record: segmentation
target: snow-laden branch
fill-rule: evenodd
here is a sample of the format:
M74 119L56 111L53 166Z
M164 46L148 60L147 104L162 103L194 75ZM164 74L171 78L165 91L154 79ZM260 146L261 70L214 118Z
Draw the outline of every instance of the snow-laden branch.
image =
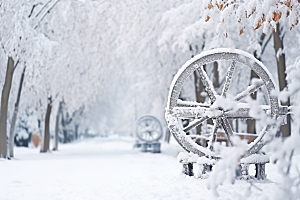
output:
M219 10L221 13L220 22L219 26L230 23L228 18L233 17L236 21L242 25L240 29L240 34L244 33L244 27L248 22L252 23L253 29L257 29L263 26L263 31L266 35L271 27L276 32L276 22L283 18L289 18L289 23L290 29L294 28L298 23L300 15L300 4L298 0L251 0L247 1L241 0L206 0L203 5L205 10ZM254 18L253 22L248 19Z

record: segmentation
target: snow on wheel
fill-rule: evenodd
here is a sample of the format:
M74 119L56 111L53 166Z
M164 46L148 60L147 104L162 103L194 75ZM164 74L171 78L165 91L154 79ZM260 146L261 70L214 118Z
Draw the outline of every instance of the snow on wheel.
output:
M136 134L139 139L146 142L152 142L157 141L161 138L162 134L163 133L161 124L158 119L152 116L144 116L140 118L137 123Z
M272 123L265 123L265 125L257 135L256 139L252 142L248 144L248 148L245 157L258 152L271 137L264 137L269 130L275 125L276 121L281 120L280 123L283 124L287 113L287 107L281 107L278 98L271 93L275 88L274 81L270 73L264 65L250 54L239 50L227 49L216 49L203 52L185 63L175 76L170 88L165 116L170 131L179 144L188 152L192 152L201 156L207 156L216 159L220 159L220 154L213 149L217 138L219 128L223 129L227 140L230 146L234 145L231 139L236 135L229 120L236 119L256 119L251 112L254 105L255 109L265 113L270 119L274 119ZM179 99L180 92L186 79L196 71L199 75L208 97L208 102L183 101ZM252 81L251 85L241 92L232 96L229 92L234 75L235 70L237 65L244 68L249 67L260 78L255 81ZM221 92L217 93L203 66L216 61L228 62L229 66L224 84ZM208 146L200 145L192 139L193 135L185 134L192 129L208 121L213 120L213 126L208 138ZM258 105L254 103L250 104L244 101L250 94L255 92L265 86L268 101L268 105ZM182 127L181 119L189 119L193 121L186 127ZM234 108L226 108L226 104L235 104Z

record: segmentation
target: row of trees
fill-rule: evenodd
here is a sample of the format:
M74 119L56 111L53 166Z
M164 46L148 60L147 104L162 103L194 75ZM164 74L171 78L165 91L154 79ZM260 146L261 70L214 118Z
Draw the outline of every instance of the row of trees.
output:
M82 113L83 106L91 103L105 85L101 78L105 76L105 69L100 67L108 63L108 59L102 59L96 54L106 54L107 42L102 42L100 46L90 45L96 41L101 41L103 36L97 32L105 32L108 25L100 16L102 12L111 7L109 3L90 12L90 8L95 8L94 2L85 3L81 2L52 0L37 0L33 1L0 1L0 22L3 29L0 33L1 53L2 61L7 60L7 67L4 67L4 62L1 63L0 81L2 86L0 128L0 157L13 157L13 149L14 129L16 122L18 110L24 113L27 108L34 109L39 119L42 123L43 136L41 152L46 152L50 149L49 145L50 133L50 121L52 110L57 111L56 117L60 117L62 101L66 104L69 113ZM91 23L100 19L105 26L95 26ZM9 138L9 152L7 152L7 135ZM84 20L89 18L95 20L88 23ZM10 135L8 136L8 122L10 122ZM59 132L56 127L55 132L56 139ZM78 121L74 129L78 130ZM54 148L57 149L57 141ZM86 41L91 42L86 45Z
M55 119L52 119L50 123L50 128L52 125L52 133L50 138L53 138L53 148L51 147L54 151L58 149L58 142L64 143L68 143L81 137L86 137L86 131L90 130L79 130L79 125L83 123L82 117L83 119L84 113L83 115L84 106L70 114L67 109L67 105L63 102L60 102L58 112ZM26 112L19 115L15 128L14 141L16 146L20 146L27 147L35 145L38 145L39 139L38 135L42 135L41 130L42 130L41 126L45 124L41 124L41 120L36 116L36 111L32 109L26 109ZM33 145L30 145L32 141Z

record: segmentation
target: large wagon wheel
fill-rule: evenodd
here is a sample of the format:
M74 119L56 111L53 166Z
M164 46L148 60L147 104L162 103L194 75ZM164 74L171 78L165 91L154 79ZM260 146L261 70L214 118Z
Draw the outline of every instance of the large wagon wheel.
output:
M162 128L161 124L158 119L152 116L144 116L140 118L137 123L136 134L139 139L146 142L152 142L157 141L161 138L162 134Z
M260 132L255 140L248 145L248 149L245 156L248 156L257 152L262 148L267 141L267 139L263 139L266 134L271 128L275 126L276 120L280 119L284 122L284 117L287 112L287 108L280 106L278 99L271 91L275 90L274 81L270 73L264 65L250 54L239 50L221 49L216 49L203 52L185 63L175 76L170 89L166 111L166 118L170 131L179 144L187 151L203 156L207 156L212 158L219 159L220 155L214 151L214 144L216 140L218 127L221 125L225 132L230 145L233 145L232 139L234 133L228 119L255 119L249 114L250 106L246 103L241 103L241 100L248 96L265 85L270 105L264 105L260 106L273 121L272 123L267 123ZM247 66L257 74L260 79L230 100L236 103L238 110L227 110L216 106L220 101L229 100L226 95L232 80L237 63L241 63L243 67ZM209 99L209 103L189 102L178 100L180 92L185 81L194 71L198 72L201 80L208 95ZM212 84L202 66L215 61L230 61L230 64L222 91L220 95L217 94ZM214 123L214 127L211 134L208 147L199 146L190 136L185 133L201 124L208 119L213 119ZM193 119L189 126L183 128L180 122L181 119Z

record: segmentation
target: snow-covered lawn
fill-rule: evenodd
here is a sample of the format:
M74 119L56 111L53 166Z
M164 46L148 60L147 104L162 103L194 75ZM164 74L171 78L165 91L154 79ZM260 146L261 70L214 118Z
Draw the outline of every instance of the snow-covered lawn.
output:
M22 148L15 148L16 160L0 160L0 200L27 199L40 199L44 200L63 199L81 199L127 199L131 200L140 199L181 199L214 199L211 191L207 189L206 180L197 179L180 175L180 166L177 161L176 157L181 148L176 143L168 144L162 144L162 154L143 153L133 148L134 140L131 138L125 138L112 137L110 138L98 138L80 141L70 144L64 145L60 145L60 151L44 154L40 154L38 149ZM266 169L268 177L267 181L257 181L253 184L262 190L261 191L253 187L250 189L252 193L250 199L267 199L266 196L271 200L273 196L280 186L281 176L277 173L276 166L272 164L268 164ZM234 185L227 183L219 188L220 195L219 199L241 199L247 189L251 185L247 182L238 180ZM293 160L299 160L300 156L295 156ZM295 169L292 169L292 173L297 174Z

